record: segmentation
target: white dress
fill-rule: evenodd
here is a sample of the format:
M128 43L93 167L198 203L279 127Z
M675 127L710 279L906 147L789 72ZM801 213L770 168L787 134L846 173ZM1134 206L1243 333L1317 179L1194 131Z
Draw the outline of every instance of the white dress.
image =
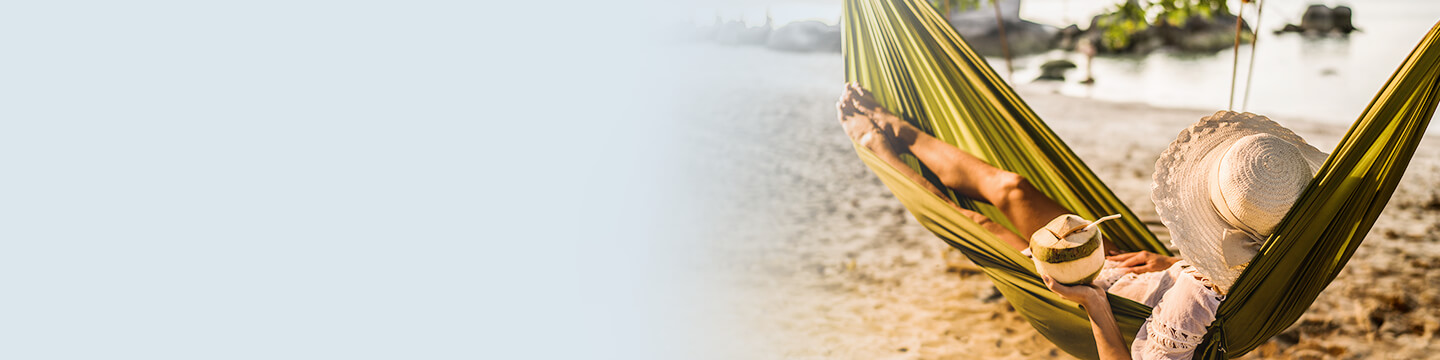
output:
M1199 343L1203 340L1207 327L1214 321L1216 312L1223 297L1197 279L1193 268L1184 260L1179 261L1166 270L1140 274L1128 274L1125 269L1117 268L1118 262L1108 261L1094 283L1110 293L1142 303L1153 308L1152 314L1141 327L1132 345L1131 354L1134 359L1190 359Z

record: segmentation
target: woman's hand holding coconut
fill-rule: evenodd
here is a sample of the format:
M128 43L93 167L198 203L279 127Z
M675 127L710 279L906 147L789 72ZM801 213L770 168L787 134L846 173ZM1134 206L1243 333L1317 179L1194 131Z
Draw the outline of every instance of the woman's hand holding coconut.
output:
M1101 359L1130 359L1131 355L1124 342L1117 323L1109 305L1106 292L1092 284L1064 285L1047 275L1041 275L1049 289L1067 300L1073 301L1081 305L1091 320L1093 334L1097 341L1097 349Z
M1083 307L1091 307L1092 304L1097 304L1102 306L1108 308L1108 300L1105 295L1105 291L1091 284L1065 285L1060 283L1053 278L1047 275L1042 275L1042 278L1049 289L1061 296L1064 299L1075 302Z
M1037 269L1049 289L1065 299L1076 302L1083 307L1091 320L1092 330L1097 340L1097 347L1102 359L1129 359L1130 355L1122 339L1118 325L1110 309L1106 291L1092 283L1104 264L1104 253L1102 248L1103 236L1098 226L1102 222L1120 217L1116 215L1106 216L1091 222L1071 213L1056 218L1031 236L1030 246Z

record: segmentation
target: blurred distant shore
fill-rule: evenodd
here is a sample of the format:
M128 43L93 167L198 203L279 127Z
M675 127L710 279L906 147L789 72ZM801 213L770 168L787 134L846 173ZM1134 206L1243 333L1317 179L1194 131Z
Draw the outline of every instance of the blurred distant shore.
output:
M1042 79L1062 94L1110 101L1143 103L1161 107L1208 108L1227 105L1233 96L1236 107L1255 112L1292 115L1343 126L1352 122L1426 32L1440 19L1440 3L1422 3L1406 0L1376 0L1352 4L1350 8L1311 9L1310 2L1268 2L1262 17L1256 17L1254 6L1247 6L1245 22L1259 25L1254 46L1247 41L1235 49L1227 39L1234 39L1233 22L1193 30L1190 37L1177 37L1173 30L1157 31L1125 51L1108 53L1102 48L1092 60L1076 48L1079 43L1095 40L1091 24L1118 2L1111 0L1074 0L1055 2L1030 0L1015 8L1002 1L1000 11L1014 57L1014 81L1023 84ZM782 1L773 6L773 21L767 21L768 6L755 6L744 11L700 11L669 33L683 44L722 44L738 50L767 49L797 54L837 56L840 45L840 3L797 5ZM964 38L1004 73L993 7L967 11L952 8L951 23ZM1274 33L1290 26L1296 24L1303 32ZM1240 83L1232 95L1232 70ZM1094 83L1087 82L1087 67L1092 69ZM1046 75L1057 68L1061 77ZM1236 54L1240 59L1238 69L1233 62ZM1253 52L1254 66L1248 64Z

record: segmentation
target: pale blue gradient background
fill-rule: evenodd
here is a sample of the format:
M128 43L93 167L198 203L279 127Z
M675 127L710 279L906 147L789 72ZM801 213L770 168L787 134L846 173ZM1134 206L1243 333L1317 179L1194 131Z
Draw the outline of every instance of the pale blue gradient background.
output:
M707 338L694 303L710 291L685 265L698 258L677 235L698 221L668 165L684 160L670 154L668 96L665 73L685 68L664 58L649 42L649 20L689 14L625 2L309 1L91 1L9 2L0 11L0 359L345 359L696 358L722 346Z

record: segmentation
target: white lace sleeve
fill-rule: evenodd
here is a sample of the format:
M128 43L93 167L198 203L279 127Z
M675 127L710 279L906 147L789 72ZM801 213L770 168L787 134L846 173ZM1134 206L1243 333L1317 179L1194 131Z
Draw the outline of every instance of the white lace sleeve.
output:
M1121 263L1107 259L1093 283L1094 285L1099 287L1103 290L1108 290L1120 279L1130 274L1129 269L1117 267Z
M1193 278L1189 279L1177 279L1175 286L1165 293L1144 325L1132 346L1132 355L1137 359L1190 359L1199 343L1203 341L1206 329L1214 320L1220 301L1218 294L1206 288Z

